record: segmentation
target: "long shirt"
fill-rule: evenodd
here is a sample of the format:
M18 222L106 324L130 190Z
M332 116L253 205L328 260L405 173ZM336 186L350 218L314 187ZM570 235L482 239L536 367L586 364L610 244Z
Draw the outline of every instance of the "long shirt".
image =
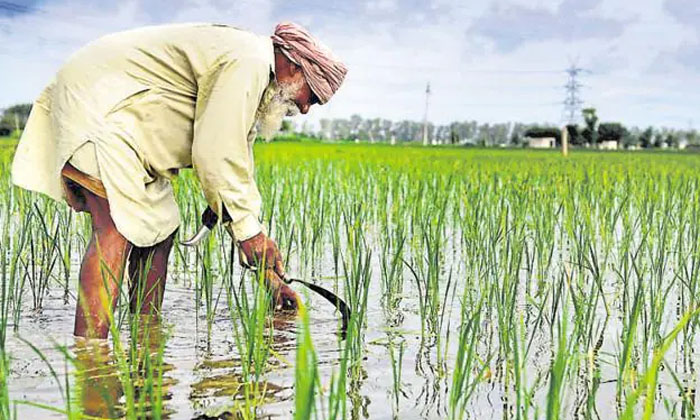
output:
M179 212L170 182L180 169L193 167L209 206L220 216L224 207L232 218L228 229L237 240L244 240L261 232L260 215L261 199L254 177L253 146L255 114L263 93L274 75L274 54L271 39L224 25L204 24L177 24L142 28L105 36L78 50L61 68L35 102L15 155L12 171L13 182L18 186L45 194L57 200L65 199L60 172L78 150L94 149L95 176L104 184L112 218L119 232L135 246L150 246L161 242L179 227Z

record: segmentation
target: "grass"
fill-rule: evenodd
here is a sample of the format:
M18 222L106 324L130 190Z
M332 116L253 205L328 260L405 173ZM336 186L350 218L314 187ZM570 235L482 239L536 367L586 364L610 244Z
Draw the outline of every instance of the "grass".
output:
M226 410L239 418L259 418L273 397L267 378L284 370L295 397L287 405L296 418L400 417L409 414L458 419L479 417L487 397L502 402L493 415L506 418L598 418L602 412L618 418L664 417L686 419L696 417L697 357L700 287L700 156L677 153L574 151L567 160L554 151L473 149L285 142L256 145L257 176L263 199L263 222L286 256L289 270L303 278L316 278L346 300L353 313L345 339L321 340L333 334L314 325L317 306L300 311L295 356L289 364L276 350L269 299L258 277L240 271L225 233L218 227L209 242L194 250L175 245L170 265L180 287L191 291L196 310L194 320L212 345L214 325L226 324L238 382ZM5 352L5 342L26 330L27 319L41 314L49 291L60 290L69 306L74 303L74 263L84 250L89 227L85 215L74 215L64 206L11 187L8 174L12 147L0 144L0 292L0 412L3 418L19 417L26 404L11 393L13 355ZM143 321L129 315L125 299L119 299L108 359L123 398L120 413L128 418L161 417L168 412L164 357L168 330L144 345ZM194 173L185 170L173 185L182 217L181 237L193 234L204 204ZM86 414L79 397L86 380L56 375L70 405L61 412ZM65 362L79 373L76 351L65 349ZM385 378L383 392L375 392L377 377ZM387 344L378 357L374 344Z

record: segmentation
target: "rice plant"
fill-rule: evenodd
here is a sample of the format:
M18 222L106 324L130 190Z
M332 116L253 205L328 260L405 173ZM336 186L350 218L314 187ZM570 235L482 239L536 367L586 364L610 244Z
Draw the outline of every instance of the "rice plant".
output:
M103 351L102 382L94 377L83 353L69 346L38 346L39 339L29 340L51 363L51 369L19 339L33 333L73 339L53 324L52 315L69 320L75 307L77 270L90 228L89 217L73 214L66 206L11 186L8 175L0 176L0 415L4 418L23 418L44 411L50 399L62 416L90 415L84 395L99 396L89 384L98 384L120 402L104 415L140 418L223 416L250 418L271 416L328 419L403 417L446 418L601 418L697 418L697 371L700 287L700 156L675 153L600 153L577 150L565 160L547 151L400 147L310 143L274 143L256 145L256 176L263 199L262 224L281 247L289 273L318 280L346 301L353 312L345 335L338 334L337 314L321 297L307 296L297 324L274 315L261 277L238 270L229 237L220 227L201 248L173 248L161 326L131 315L124 283L114 312L109 345ZM193 172L183 171L173 184L181 215L180 239L194 233L205 203ZM19 372L31 356L50 379L52 393L31 401L23 397ZM0 173L8 174L12 148L0 151ZM170 368L181 383L171 389Z

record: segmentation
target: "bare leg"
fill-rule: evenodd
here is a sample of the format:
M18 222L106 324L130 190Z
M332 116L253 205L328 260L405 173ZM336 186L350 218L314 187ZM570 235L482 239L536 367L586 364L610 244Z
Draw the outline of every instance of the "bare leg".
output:
M122 280L126 257L131 245L117 230L111 217L108 201L91 193L85 189L81 189L86 210L92 215L92 236L83 259L80 271L79 290L79 296L76 311L74 335L93 338L107 338L110 326L109 321L111 312L115 306L119 293L119 287Z
M159 314L161 310L166 282L168 260L173 244L175 232L170 237L151 247L142 248L134 247L129 257L129 276L131 281L130 292L130 308L132 313L151 314Z

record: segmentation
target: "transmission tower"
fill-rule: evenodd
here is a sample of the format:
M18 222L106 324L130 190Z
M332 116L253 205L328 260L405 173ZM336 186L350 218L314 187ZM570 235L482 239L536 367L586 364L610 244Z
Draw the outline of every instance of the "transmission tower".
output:
M429 97L431 92L430 89L430 84L428 81L426 88L425 95L426 93L425 105L425 109L423 123L423 145L426 146L428 145L428 123L427 119L428 117Z
M573 64L565 70L568 76L568 79L564 87L565 87L566 96L564 101L563 118L569 124L576 124L581 111L581 105L584 103L580 96L580 90L583 85L579 81L578 79L581 74L588 71Z

